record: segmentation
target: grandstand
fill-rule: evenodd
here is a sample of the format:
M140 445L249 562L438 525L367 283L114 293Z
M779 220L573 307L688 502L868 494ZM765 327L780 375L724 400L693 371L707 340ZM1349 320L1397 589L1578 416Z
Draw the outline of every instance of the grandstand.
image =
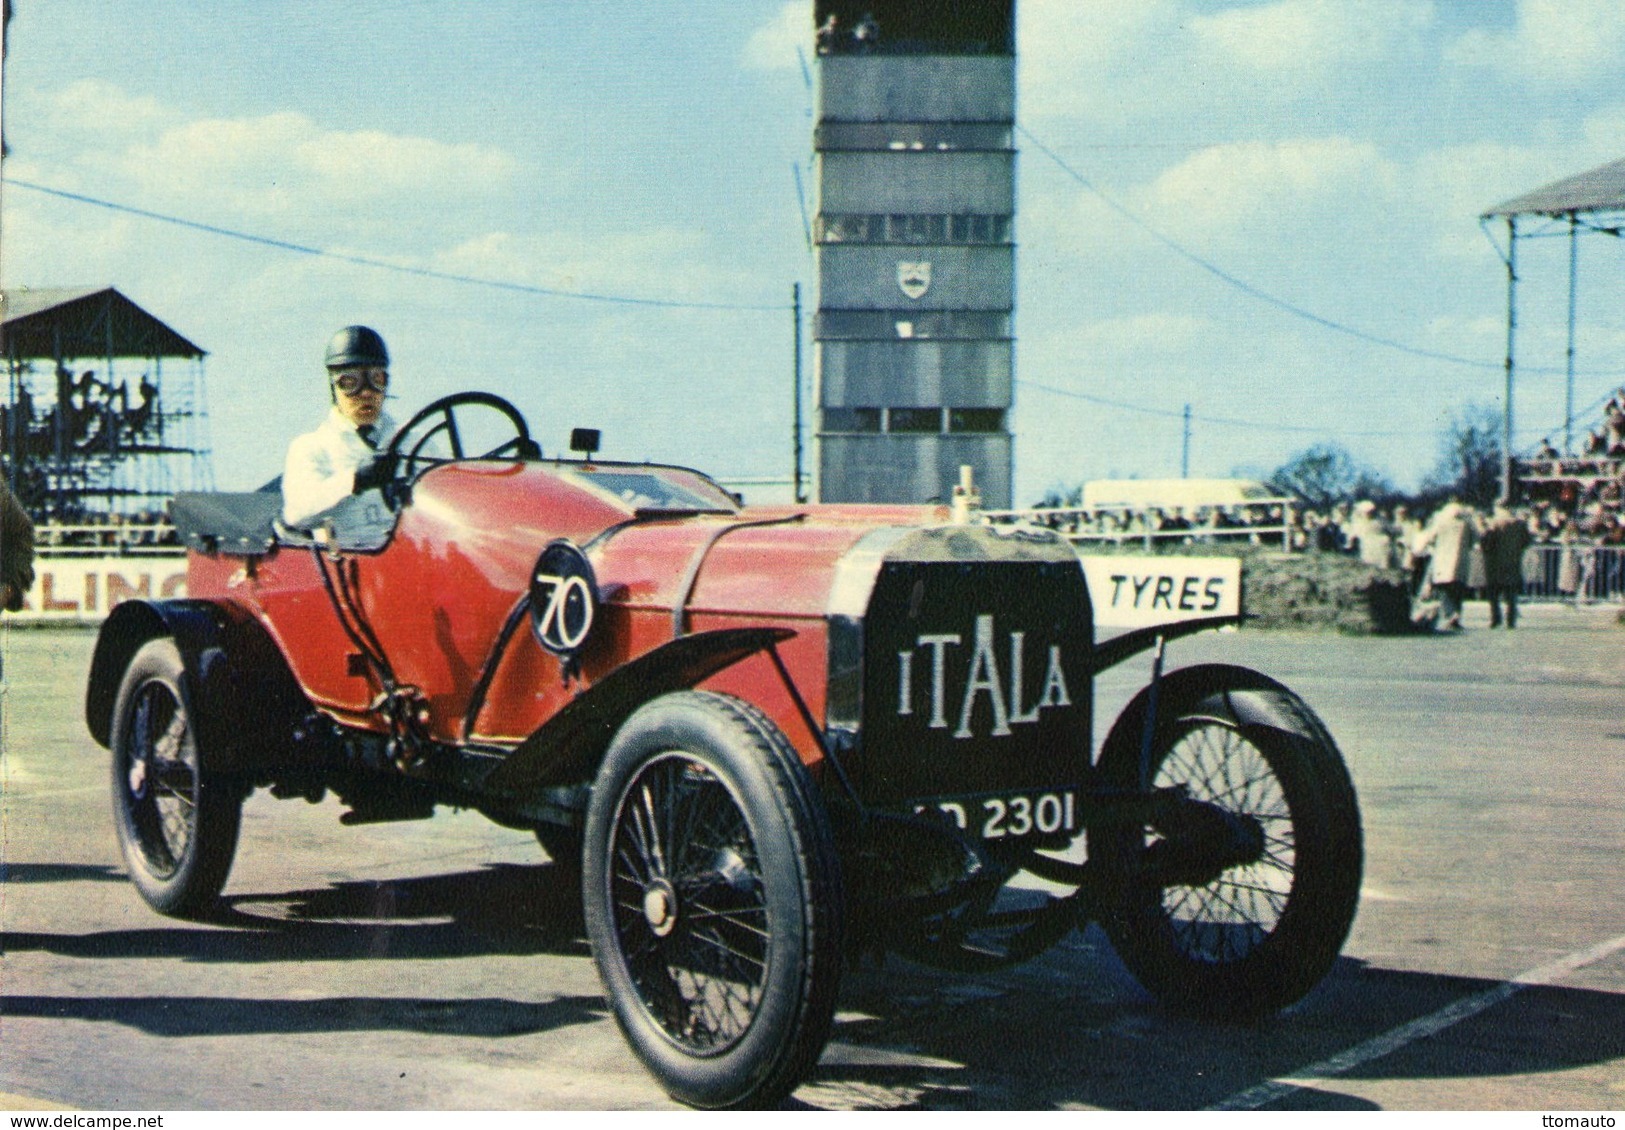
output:
M8 484L39 524L84 524L120 520L161 521L169 499L178 491L212 489L204 374L205 351L113 288L23 288L0 294L0 354L8 371L4 399L0 406L0 468Z

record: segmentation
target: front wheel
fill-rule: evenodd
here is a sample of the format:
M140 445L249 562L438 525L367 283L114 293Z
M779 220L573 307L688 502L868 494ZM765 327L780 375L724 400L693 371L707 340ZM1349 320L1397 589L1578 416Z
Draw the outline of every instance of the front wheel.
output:
M831 1029L840 969L842 917L839 870L829 826L814 784L782 731L756 709L727 695L683 691L656 699L636 712L617 733L593 787L585 827L584 915L594 957L618 1022L636 1054L676 1099L701 1108L758 1107L776 1104L795 1087L819 1057Z
M184 666L173 640L162 638L150 641L137 651L125 672L115 701L111 730L113 806L117 836L133 882L147 902L157 911L180 918L206 914L214 905L230 870L238 839L243 798L236 782L205 771L199 751L195 720L184 685Z
M1175 672L1164 681L1147 772L1151 786L1186 788L1184 832L1205 821L1209 837L1182 836L1178 811L1167 828L1145 825L1104 830L1091 844L1091 852L1116 879L1116 892L1103 924L1126 965L1145 986L1175 1011L1232 1019L1262 1016L1294 1003L1320 981L1336 959L1356 912L1362 869L1362 840L1357 800L1343 760L1327 731L1304 702L1280 684L1242 668L1214 665ZM1101 768L1108 786L1133 790L1140 782L1141 744L1148 697L1144 691L1120 717L1102 753ZM1211 834L1216 819L1225 830L1216 841Z

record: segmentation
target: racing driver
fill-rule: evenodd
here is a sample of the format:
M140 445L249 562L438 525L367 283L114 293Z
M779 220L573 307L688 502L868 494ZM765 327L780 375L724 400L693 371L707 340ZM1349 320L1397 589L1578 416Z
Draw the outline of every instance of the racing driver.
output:
M282 480L283 520L290 527L309 530L330 526L340 547L356 549L379 548L387 539L395 519L381 489L393 481L394 461L382 453L396 426L382 408L389 384L388 353L382 337L368 326L352 325L339 330L330 340L326 353L331 409L319 427L294 439L288 448Z

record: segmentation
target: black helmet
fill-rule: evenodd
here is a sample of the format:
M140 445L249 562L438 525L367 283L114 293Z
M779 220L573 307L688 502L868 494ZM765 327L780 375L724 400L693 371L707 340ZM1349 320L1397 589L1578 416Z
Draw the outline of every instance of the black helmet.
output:
M362 366L387 368L389 364L388 352L383 340L377 332L366 326L352 325L339 330L332 338L327 347L325 364L329 370L349 367Z

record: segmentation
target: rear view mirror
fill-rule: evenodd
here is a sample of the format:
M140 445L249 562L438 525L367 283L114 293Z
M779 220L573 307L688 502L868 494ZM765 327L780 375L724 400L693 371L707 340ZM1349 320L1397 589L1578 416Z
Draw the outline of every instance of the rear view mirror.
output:
M570 450L580 453L584 457L590 457L598 451L600 446L601 434L600 429L588 428L572 428L570 440Z

